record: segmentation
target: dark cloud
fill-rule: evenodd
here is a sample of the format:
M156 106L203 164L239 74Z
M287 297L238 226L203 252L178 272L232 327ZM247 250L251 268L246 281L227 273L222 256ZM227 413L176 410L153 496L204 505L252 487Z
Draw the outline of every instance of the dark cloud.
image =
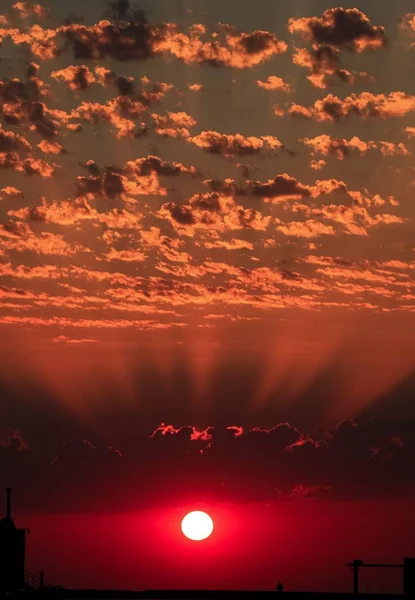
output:
M298 33L304 38L320 44L327 44L361 52L366 49L372 49L385 46L387 42L385 31L383 27L371 25L369 19L363 12L356 8L347 9L340 7L327 9L320 17L312 17L290 18L288 25L289 33Z
M229 158L237 155L241 156L245 155L256 154L262 150L273 151L281 149L283 145L275 136L264 136L260 137L252 136L246 137L241 134L225 134L214 131L202 131L201 133L193 137L188 138L188 142L192 143L210 153L215 154L219 154Z
M298 198L311 196L311 192L309 187L301 183L294 178L286 174L280 174L275 179L264 183L260 182L249 182L249 191L255 196L275 198L279 197L283 198L292 197Z
M113 168L107 167L104 172L98 175L89 177L79 176L77 179L77 191L78 195L91 194L101 194L104 196L112 199L124 193L125 189L120 171Z
M27 152L31 147L28 141L23 137L11 131L5 131L2 129L0 129L0 152L21 151Z
M153 47L154 33L144 14L140 14L135 22L126 22L112 23L108 21L102 21L90 27L76 22L62 27L59 29L66 38L68 46L72 49L74 57L78 59L101 59L107 56L120 61L143 60L151 58L154 54Z
M294 103L288 111L293 116L301 116L307 118L313 118L319 121L339 121L344 118L354 115L358 116L364 119L370 117L377 117L382 119L403 117L409 113L415 110L415 96L398 91L387 94L373 94L369 92L363 92L359 94L352 94L342 99L332 94L329 94L323 98L318 100L309 108Z
M71 490L81 485L84 492L77 501L76 510L95 510L97 497L102 510L128 510L134 504L174 504L190 491L196 477L199 484L200 497L214 497L216 501L231 501L248 502L254 499L263 502L277 502L286 497L299 498L310 496L338 499L372 499L415 494L415 480L411 466L415 457L415 430L413 424L372 420L358 424L353 421L343 421L333 428L311 437L286 422L267 429L234 425L226 428L162 425L156 428L153 435L139 436L127 447L109 446L92 437L72 439L45 452L35 439L26 443L17 432L4 436L0 449L0 465L4 474L12 475L11 480L19 492L23 484L20 476L25 473L24 485L27 492L19 499L36 510L71 510ZM173 485L173 478L177 479L177 464L180 464L180 486ZM118 494L102 494L109 486L118 490ZM144 455L148 458L144 463L136 458ZM145 479L145 494L141 484ZM131 482L132 472L136 483ZM165 489L170 492L166 499Z

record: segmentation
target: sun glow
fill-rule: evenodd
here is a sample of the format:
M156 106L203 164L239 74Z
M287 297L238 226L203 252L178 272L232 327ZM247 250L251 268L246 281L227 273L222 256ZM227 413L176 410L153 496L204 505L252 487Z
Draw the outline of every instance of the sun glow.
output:
M181 530L186 537L194 541L201 541L208 538L212 533L214 526L212 518L206 513L202 511L192 511L183 518L181 525Z

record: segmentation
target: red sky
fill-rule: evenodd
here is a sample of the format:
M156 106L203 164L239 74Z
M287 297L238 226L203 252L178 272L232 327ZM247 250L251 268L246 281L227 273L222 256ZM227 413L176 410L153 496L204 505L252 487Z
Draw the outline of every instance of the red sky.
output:
M352 559L399 561L412 552L415 529L409 508L414 492L414 217L415 85L412 72L415 47L415 18L410 1L331 4L325 0L283 3L260 0L159 1L138 6L117 0L112 3L46 0L43 4L0 2L0 480L13 485L16 514L34 531L29 546L29 567L43 568L64 585L159 586L272 586L278 576L292 588L344 589L350 578L343 564ZM176 519L193 503L207 505L221 524L214 537L196 552L179 537ZM74 549L82 544L95 559L87 566ZM399 582L379 577L379 584L394 590ZM232 557L225 575L223 553Z

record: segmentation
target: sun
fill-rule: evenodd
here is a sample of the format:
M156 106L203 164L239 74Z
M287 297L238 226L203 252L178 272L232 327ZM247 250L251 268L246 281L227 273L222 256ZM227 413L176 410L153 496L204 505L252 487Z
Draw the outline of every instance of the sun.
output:
M206 539L212 534L214 526L212 518L206 513L202 511L192 511L184 517L181 523L181 530L186 537L194 541L201 541Z

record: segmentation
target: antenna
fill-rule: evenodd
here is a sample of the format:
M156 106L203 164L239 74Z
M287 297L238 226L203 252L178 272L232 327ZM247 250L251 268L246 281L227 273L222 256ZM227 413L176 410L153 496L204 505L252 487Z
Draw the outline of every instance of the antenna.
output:
M6 503L7 509L7 513L6 513L8 518L11 518L11 488L6 488L6 492L7 504Z

